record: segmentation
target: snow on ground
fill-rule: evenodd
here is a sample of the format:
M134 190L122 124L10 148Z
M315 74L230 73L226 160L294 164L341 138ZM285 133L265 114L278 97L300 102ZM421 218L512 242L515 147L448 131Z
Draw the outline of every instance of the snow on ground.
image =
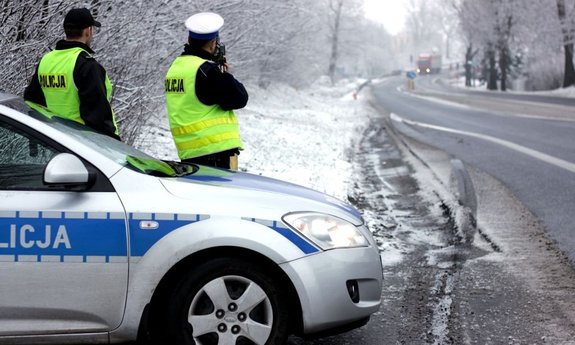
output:
M347 201L348 186L351 175L351 165L347 151L358 141L367 122L368 111L372 111L362 99L353 100L352 94L362 81L348 82L341 82L334 89L326 79L321 79L310 88L299 90L283 85L274 85L265 90L255 88L250 91L250 101L245 111L238 113L242 135L245 141L245 149L240 156L240 169L251 173L260 174L288 181L315 189Z
M552 90L540 91L529 91L509 90L506 92L521 94L543 95L548 96L555 96L571 98L575 98L575 85L567 88L560 88ZM453 86L463 88L467 90L488 91L486 85L487 84L480 85L478 81L475 87L465 87L465 80L464 76L459 78L453 78L449 79L449 83ZM492 92L497 92L496 90Z
M236 111L240 126L240 130L245 146L239 157L239 169L247 172L285 180L323 192L347 202L347 194L352 172L348 151L354 147L367 123L369 112L374 112L361 92L355 100L353 96L355 91L365 80L342 81L333 87L327 78L322 78L308 88L296 89L286 85L272 85L266 89L246 85L250 97L247 107ZM146 128L146 134L137 144L138 148L157 158L168 160L177 160L177 153L170 134L165 111L157 116L156 123Z

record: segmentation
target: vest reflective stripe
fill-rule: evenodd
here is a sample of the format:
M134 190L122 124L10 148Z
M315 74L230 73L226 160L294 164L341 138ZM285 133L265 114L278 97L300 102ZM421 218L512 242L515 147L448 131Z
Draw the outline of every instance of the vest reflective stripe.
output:
M217 118L199 122L182 127L176 128L172 128L171 131L173 135L178 136L186 134L189 134L206 129L207 128L219 125L237 125L238 123L235 117L231 118Z
M195 85L196 77L200 66L207 61L196 56L186 55L175 59L166 76L165 82L166 100L171 131L177 148L180 159L187 159L236 148L243 149L243 145L240 137L237 119L233 111L225 111L218 105L206 105L200 102L196 95Z
M85 52L89 55L84 49L77 47L60 50L54 50L43 56L39 64L38 71L38 76L41 88L44 94L46 101L46 108L61 117L84 124L85 123L80 114L80 101L78 91L74 81L73 74L77 58L81 52ZM106 95L108 102L111 100L112 92L112 85L107 74L105 78ZM115 134L119 133L114 114L112 119L115 127Z
M201 148L209 145L215 143L230 141L234 142L240 138L239 133L227 132L229 133L217 134L206 137L198 138L176 143L176 147L180 150L201 150ZM208 153L213 153L212 151Z

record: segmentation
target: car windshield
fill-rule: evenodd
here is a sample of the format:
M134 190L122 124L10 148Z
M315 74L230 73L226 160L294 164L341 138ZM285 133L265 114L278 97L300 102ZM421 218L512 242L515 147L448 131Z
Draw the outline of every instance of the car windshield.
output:
M121 165L133 170L150 175L166 177L175 177L193 174L198 170L198 166L172 161L165 161L157 159L129 145L108 136L95 132L88 127L73 121L61 118L42 107L30 102L25 102L19 98L5 103L4 104L47 124L52 127L77 139L91 148Z

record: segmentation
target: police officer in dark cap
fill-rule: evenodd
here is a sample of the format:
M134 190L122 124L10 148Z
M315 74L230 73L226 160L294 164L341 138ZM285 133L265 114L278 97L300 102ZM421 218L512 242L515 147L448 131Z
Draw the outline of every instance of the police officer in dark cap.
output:
M185 162L237 170L237 156L243 147L240 136L238 122L233 110L245 107L248 100L248 95L244 87L228 70L224 47L219 40L219 31L225 22L220 15L210 12L203 12L192 15L185 23L188 33L188 42L185 46L184 51L172 64L165 78L165 87L168 116L173 137L180 159Z
M53 113L61 117L81 123L99 132L120 140L114 114L110 104L112 92L112 85L104 69L93 57L94 52L90 47L94 33L94 27L101 27L100 23L94 19L89 10L85 8L74 8L69 11L65 17L63 25L66 39L58 41L55 49L43 56L40 61L29 85L25 90L24 95L25 99L45 107Z

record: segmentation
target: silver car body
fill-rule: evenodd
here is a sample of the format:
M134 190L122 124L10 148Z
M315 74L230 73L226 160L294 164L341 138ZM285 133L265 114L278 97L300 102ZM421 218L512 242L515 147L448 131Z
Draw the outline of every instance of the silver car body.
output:
M55 125L3 105L10 97L0 94L0 123L8 122L51 139L70 153L95 167L113 188L103 192L0 189L0 343L116 343L136 339L144 309L150 302L159 283L169 270L182 260L195 253L213 248L241 248L268 258L284 271L297 293L302 313L303 334L330 330L368 317L379 309L382 279L382 269L378 250L359 213L352 207L334 198L293 184L245 173L202 167L192 175L180 177L157 177L130 169L116 157L116 149L137 151L111 139L86 130L65 130L63 125ZM324 250L283 222L281 217L292 212L313 212L332 215L357 226L369 242L368 246ZM353 302L345 286L348 280L357 280L361 301Z

